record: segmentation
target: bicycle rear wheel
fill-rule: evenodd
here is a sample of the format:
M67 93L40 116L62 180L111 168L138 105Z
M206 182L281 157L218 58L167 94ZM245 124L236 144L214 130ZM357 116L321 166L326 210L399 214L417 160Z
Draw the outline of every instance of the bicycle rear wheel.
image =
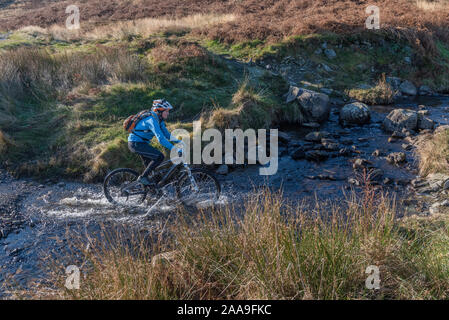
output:
M144 186L136 182L139 175L136 171L126 168L121 168L111 171L106 177L103 184L104 193L109 202L116 205L123 205L128 206L141 204L145 200L147 192L144 187Z
M191 170L192 177L195 181L197 188L195 191L195 187L192 183L189 175L185 174L179 181L176 186L176 193L177 197L183 204L188 205L193 205L197 204L201 202L210 201L216 201L220 197L221 189L220 183L217 179L212 173L207 170L199 168Z

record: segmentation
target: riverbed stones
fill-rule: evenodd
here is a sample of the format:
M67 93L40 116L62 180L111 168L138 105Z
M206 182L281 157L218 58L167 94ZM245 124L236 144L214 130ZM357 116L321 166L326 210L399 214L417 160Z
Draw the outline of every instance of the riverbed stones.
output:
M403 94L411 96L416 96L418 92L416 87L414 84L407 80L404 80L399 87L400 92Z
M305 158L306 156L305 151L303 147L300 147L293 150L290 155L294 160L300 160Z
M384 120L382 124L385 131L389 132L400 131L404 128L410 130L416 130L418 123L418 115L415 111L403 109L396 109L391 111Z
M398 90L400 85L401 85L402 81L400 78L396 77L386 77L386 81L394 91Z
M320 143L323 138L327 138L330 134L328 132L324 131L317 131L315 132L310 132L310 133L306 135L304 139L307 141L318 143Z
M373 168L372 166L372 162L362 158L357 158L353 160L353 169L356 170L362 170L368 168Z
M324 161L328 159L330 155L328 152L320 150L312 150L306 152L305 156L307 160L318 162Z
M403 152L392 152L394 153L390 153L386 158L387 162L388 162L391 164L395 164L397 165L406 162L406 154Z
M345 105L340 111L340 116L339 121L343 126L352 125L360 125L364 124L369 123L370 119L370 111L369 107L365 104L360 102L356 102Z

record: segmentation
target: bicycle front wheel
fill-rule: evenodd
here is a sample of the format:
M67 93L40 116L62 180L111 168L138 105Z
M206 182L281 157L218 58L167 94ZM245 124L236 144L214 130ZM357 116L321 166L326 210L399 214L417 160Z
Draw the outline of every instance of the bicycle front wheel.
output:
M136 171L126 168L121 168L111 171L106 177L103 184L104 194L109 202L116 205L124 205L128 206L141 204L145 199L146 195L146 191L142 185L136 182L139 175Z
M176 193L179 200L183 203L187 205L193 205L201 202L208 201L216 201L220 196L221 191L221 187L219 182L215 176L210 172L204 169L198 168L191 170L192 177L194 181L193 182L187 173L181 178L177 184L176 189Z

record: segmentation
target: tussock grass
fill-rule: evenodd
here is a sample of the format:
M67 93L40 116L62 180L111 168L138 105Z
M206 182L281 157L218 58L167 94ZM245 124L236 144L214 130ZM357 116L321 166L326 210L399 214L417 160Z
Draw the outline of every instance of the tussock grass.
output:
M272 111L266 100L266 95L263 89L258 90L251 84L249 79L245 78L241 83L238 89L233 96L229 108L223 108L219 107L212 111L208 119L206 126L216 128L220 130L240 128L242 129L255 128L268 128L272 122Z
M445 0L416 0L415 2L417 7L420 9L427 11L432 11L445 9L449 8L449 1Z
M390 86L386 81L385 74L384 74L375 86L371 88L367 89L351 89L347 91L347 95L352 98L364 103L371 105L382 104L389 104L393 103L394 94L395 94Z
M81 280L81 290L59 290L58 297L68 299L372 299L421 299L448 298L449 286L447 262L449 238L448 220L429 221L417 218L396 219L397 208L392 200L367 186L361 197L351 196L345 204L317 203L314 207L288 205L280 194L265 190L250 197L243 208L233 207L203 211L195 216L179 213L177 219L166 223L166 229L153 241L146 241L133 235L115 236L79 247L86 277ZM380 267L381 290L372 291L365 288L365 270L370 264ZM54 275L55 288L62 288L64 276Z
M148 18L129 21L123 21L103 26L96 27L85 35L86 38L95 40L96 39L127 39L138 36L143 37L147 37L156 33L173 33L171 34L187 33L196 28L206 28L218 24L230 22L236 19L235 14L219 14L209 13L207 14L198 14L177 18L170 19L168 18Z
M444 173L449 174L449 128L446 127L439 130L436 130L434 134L427 135L421 138L417 145L417 154L419 158L419 169L420 175L425 176L432 173Z

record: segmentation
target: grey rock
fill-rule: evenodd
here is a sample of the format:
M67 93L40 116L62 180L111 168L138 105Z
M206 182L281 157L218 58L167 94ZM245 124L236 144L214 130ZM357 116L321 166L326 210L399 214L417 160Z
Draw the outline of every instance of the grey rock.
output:
M325 138L329 136L329 133L325 131L320 131L316 132L312 132L306 135L305 138L306 141L317 142L321 142L321 139Z
M417 125L419 130L433 130L435 125L434 121L427 117L419 113L418 114L418 123Z
M329 116L331 108L328 95L310 90L306 89L302 89L296 99L299 103L300 109L305 116L308 121L305 122L316 122L321 123L327 120Z
M386 158L387 161L392 164L400 164L406 162L406 154L403 152L393 152L395 153L390 153Z
M350 104L345 105L340 111L340 115L339 120L341 124L345 126L345 125L354 124L360 125L368 123L370 120L370 110L367 105L360 102L355 102Z
M325 48L324 53L328 59L332 59L336 58L337 54L336 53L333 49L326 49Z
M403 80L397 77L386 77L386 81L394 91L398 90L400 85L401 85L402 81Z
M399 87L400 92L403 94L411 96L416 96L417 94L417 89L415 85L409 81L405 79L404 83L403 81Z
M423 85L419 87L418 94L422 96L433 95L433 91L432 90L429 86Z
M403 109L396 109L391 111L384 120L382 124L385 131L389 132L400 131L404 128L410 130L416 130L418 123L418 115L415 111Z

